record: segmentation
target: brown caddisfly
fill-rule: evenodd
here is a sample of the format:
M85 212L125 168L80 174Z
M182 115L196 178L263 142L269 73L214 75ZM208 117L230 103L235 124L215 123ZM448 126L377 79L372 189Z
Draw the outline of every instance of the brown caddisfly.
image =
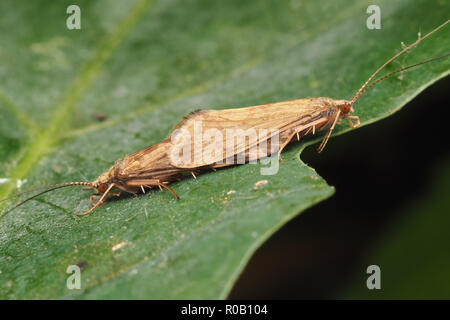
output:
M363 93L381 81L395 74L426 63L447 57L449 54L412 65L390 73L371 83L372 79L387 65L399 56L450 22L450 19L444 23L402 50L387 61L373 73L357 91L351 100L336 100L324 97L301 99L236 109L218 110L204 110L193 113L186 117L174 129L191 134L195 132L195 122L201 122L204 129L214 129L224 133L227 129L238 128L243 130L250 129L264 129L278 134L280 143L278 150L272 150L264 156L277 152L279 156L284 147L296 136L299 141L304 135L329 128L318 148L319 153L323 150L334 129L337 122L344 118L353 129L358 126L360 122L357 116L352 115L354 104ZM169 138L159 143L127 156L117 161L109 170L102 174L94 182L70 182L32 189L2 200L14 198L31 191L44 190L28 198L9 209L8 212L27 201L47 192L64 187L75 186L82 186L96 191L90 198L92 208L78 215L88 214L104 203L109 195L119 195L111 190L115 188L130 193L135 194L141 191L145 193L146 188L166 188L177 198L176 193L167 185L171 182L179 180L186 174L191 174L195 177L195 170L209 169L232 165L225 157L232 157L243 153L248 161L248 151L255 145L260 145L273 137L269 134L249 143L245 139L230 148L226 143L216 147L222 152L215 152L213 156L205 160L198 153L196 146L197 141L186 140L184 150L191 150L189 157L201 160L181 163L174 156L174 142ZM263 158L257 155L256 159Z

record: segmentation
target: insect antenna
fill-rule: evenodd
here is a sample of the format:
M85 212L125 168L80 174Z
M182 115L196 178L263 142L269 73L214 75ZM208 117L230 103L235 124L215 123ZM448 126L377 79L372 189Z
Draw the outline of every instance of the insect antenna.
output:
M48 192L61 188L65 187L74 186L80 186L80 185L92 187L92 183L88 182L66 182L68 183L63 183L59 184L44 186L39 187L24 191L15 195L2 199L0 201L1 202L11 199L19 197L27 193L45 189L47 189L37 194L27 198L12 207L5 211L2 215L3 215L11 211L28 201Z
M352 106L354 102L361 96L363 92L368 91L363 89L365 89L365 88L369 83L375 76L377 74L383 69L390 63L405 52L414 47L422 41L443 27L450 22L450 20L448 20L442 24L434 29L423 37L419 37L415 42L410 45L407 46L388 60L372 74L356 93L351 101ZM431 61L423 62L425 63L433 61L438 59L431 59ZM408 69L414 67L412 66L408 67L405 67ZM419 65L424 63L419 63L421 64L416 64ZM441 58L445 57L444 55L443 57L439 57ZM405 70L400 70L403 71Z
M447 54L439 57L438 57L427 60L413 65L408 66L392 72L378 79L365 88L359 95L360 96L368 90L380 82L393 75L401 72L418 66L424 64L438 60L450 56L450 53Z

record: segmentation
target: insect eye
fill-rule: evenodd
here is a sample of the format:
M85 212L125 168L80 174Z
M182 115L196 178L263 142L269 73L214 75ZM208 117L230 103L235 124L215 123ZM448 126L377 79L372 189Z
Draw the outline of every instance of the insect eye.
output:
M351 110L351 106L348 104L344 104L340 106L341 112L343 112L345 114L349 113Z
M103 183L101 184L97 187L97 189L100 193L104 193L107 189L108 185L107 187L107 184Z

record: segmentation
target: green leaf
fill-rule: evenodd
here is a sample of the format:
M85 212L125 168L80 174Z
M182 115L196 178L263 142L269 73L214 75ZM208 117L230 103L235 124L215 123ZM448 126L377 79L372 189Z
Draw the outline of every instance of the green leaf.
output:
M17 180L25 181L21 189L67 181L93 180L119 158L162 140L182 116L198 108L213 109L246 106L312 96L326 96L348 100L377 67L401 49L400 42L413 43L419 30L424 34L446 20L450 5L445 1L381 1L382 25L381 30L367 30L366 25L368 1L207 1L79 1L82 17L82 30L66 30L65 11L70 1L45 1L21 2L5 0L0 3L0 10L11 14L0 20L2 44L0 54L0 111L0 178L11 179L0 188L0 198L13 194ZM62 189L30 201L9 214L0 216L0 298L225 298L248 260L260 244L290 219L333 193L333 188L299 160L299 149L321 140L319 135L286 148L278 175L260 176L261 165L248 164L205 174L171 185L182 198L178 202L166 191L112 201L84 218L74 216L89 207L89 194L77 188ZM449 73L448 58L386 80L363 96L354 107L363 125L379 120L398 110L426 87ZM447 53L450 30L447 26L389 66L385 72ZM69 290L66 285L68 265L81 265L81 290ZM349 130L343 122L334 133L339 134ZM255 182L265 179L269 182L255 190ZM108 119L99 123L95 114L104 114Z

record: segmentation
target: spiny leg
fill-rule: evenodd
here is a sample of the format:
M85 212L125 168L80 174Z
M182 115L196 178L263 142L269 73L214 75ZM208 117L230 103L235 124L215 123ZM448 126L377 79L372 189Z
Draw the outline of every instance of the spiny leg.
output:
M281 153L283 150L296 134L297 136L298 141L300 141L300 138L305 135L309 133L311 129L310 127L307 132L300 137L299 134L303 129L303 128L300 130L295 130L283 144L278 152L278 160L280 161L282 160L281 155Z
M331 135L332 131L333 131L336 124L339 118L340 112L340 110L339 109L336 113L335 119L334 119L332 124L324 139L322 141L317 150L320 153L324 148Z
M315 127L316 126L313 126L309 128L302 136L304 136L308 135L311 131L312 129L314 135ZM301 130L297 131L296 130L297 140L298 141L300 141L300 137L301 138L299 134Z
M144 187L153 187L157 186L161 188L162 187L166 188L168 190L179 200L179 196L169 187L164 183L168 183L166 181L162 182L158 179L137 179L135 180L130 180L126 182L126 188L135 187L139 188Z
M311 131L312 129L313 131L313 127L311 127L302 135L304 136L308 135Z
M294 131L293 134L290 135L288 139L284 142L280 148L280 150L278 152L278 160L280 161L282 160L281 155L281 154L283 150L287 145L290 141L297 133L298 132Z
M172 189L165 184L161 182L158 182L158 186L161 191L162 191L162 187L166 188L168 190L178 199L180 199L180 197L172 190L174 189ZM140 187L146 187L151 188L151 186L147 185L142 186Z
M168 186L163 183L160 182L159 184L160 188L161 186L165 188L171 192L177 199L180 199L180 197Z
M312 129L313 136L315 133L316 129L316 125L322 125L324 121L323 118L322 118L308 124L307 126L303 126L293 132L293 133L281 147L278 153L278 159L281 160L281 153L282 151L291 140L292 139L294 135L296 135L307 128L308 128L300 137L300 138L310 133Z

